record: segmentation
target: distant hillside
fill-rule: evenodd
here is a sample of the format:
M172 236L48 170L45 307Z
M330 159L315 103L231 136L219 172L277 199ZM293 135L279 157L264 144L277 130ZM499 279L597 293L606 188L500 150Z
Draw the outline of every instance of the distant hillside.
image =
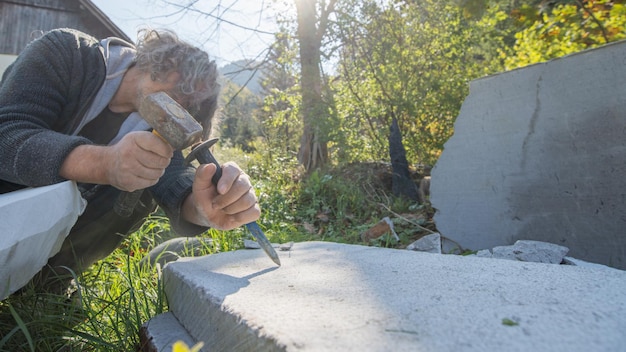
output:
M261 63L241 60L229 64L219 69L220 73L227 79L240 86L245 86L252 92L259 95L262 94L261 82L262 78L262 74L259 65Z

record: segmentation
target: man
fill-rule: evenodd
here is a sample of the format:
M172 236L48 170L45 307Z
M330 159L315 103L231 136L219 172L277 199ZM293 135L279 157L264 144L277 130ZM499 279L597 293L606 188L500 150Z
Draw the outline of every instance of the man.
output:
M211 227L224 230L232 229L259 218L260 209L249 179L235 163L224 163L222 176L216 188L210 181L217 168L212 163L196 169L182 165L183 156L159 137L149 132L149 127L137 112L142 97L160 90L167 93L190 112L203 125L205 138L210 131L219 91L216 66L206 53L178 39L174 33L167 31L145 30L141 32L136 47L117 38L99 41L81 32L69 29L52 30L29 44L4 74L0 86L0 194L27 187L35 187L53 184L68 180L75 181L87 206L63 244L61 251L49 260L37 279L40 284L67 268L77 273L111 253L126 235L136 229L157 205L163 209L177 233L184 236L198 235ZM131 216L123 217L113 212L113 206L120 192L146 189ZM35 214L24 214L25 221Z

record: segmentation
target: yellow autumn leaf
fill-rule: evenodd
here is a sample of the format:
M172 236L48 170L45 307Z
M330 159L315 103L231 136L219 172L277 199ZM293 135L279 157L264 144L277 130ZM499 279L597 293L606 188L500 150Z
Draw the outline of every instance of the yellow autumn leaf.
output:
M172 348L172 352L199 352L200 350L203 346L203 342L198 342L197 344L190 348L185 342L181 341L177 341L173 344Z

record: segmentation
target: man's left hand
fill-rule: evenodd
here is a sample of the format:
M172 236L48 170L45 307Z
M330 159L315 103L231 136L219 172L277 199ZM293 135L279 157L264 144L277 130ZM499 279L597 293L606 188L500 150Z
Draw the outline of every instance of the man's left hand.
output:
M257 220L260 215L260 210L255 193L249 178L236 163L228 162L222 165L222 175L216 187L211 180L216 171L216 166L212 164L201 165L197 168L191 195L187 198L183 207L183 217L187 220L198 225L207 226L220 230L229 230Z

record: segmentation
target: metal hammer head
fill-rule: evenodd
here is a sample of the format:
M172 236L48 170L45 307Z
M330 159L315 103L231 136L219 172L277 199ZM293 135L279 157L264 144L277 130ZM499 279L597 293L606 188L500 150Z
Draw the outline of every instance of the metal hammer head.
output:
M142 118L164 139L176 150L181 150L186 148L201 139L202 133L202 126L179 104L165 92L158 92L147 95L141 102L138 111Z

